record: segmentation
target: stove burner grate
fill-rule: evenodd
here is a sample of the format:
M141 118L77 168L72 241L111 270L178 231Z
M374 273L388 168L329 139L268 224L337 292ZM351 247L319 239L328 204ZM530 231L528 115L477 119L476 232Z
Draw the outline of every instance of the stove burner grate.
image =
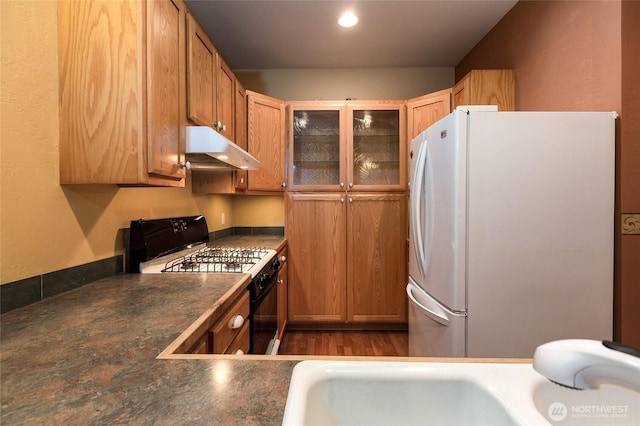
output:
M250 268L261 260L267 253L267 249L263 248L237 248L215 247L205 247L195 252L167 262L162 272L207 272L230 273L240 273L247 272Z

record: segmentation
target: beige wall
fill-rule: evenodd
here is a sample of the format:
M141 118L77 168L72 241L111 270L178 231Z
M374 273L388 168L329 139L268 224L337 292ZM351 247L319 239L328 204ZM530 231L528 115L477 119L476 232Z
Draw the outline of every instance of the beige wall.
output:
M284 197L279 195L269 196L249 196L233 197L232 201L233 213L234 215L233 220L234 226L241 227L247 227L280 226L284 226Z
M542 2L520 1L505 16L469 53L456 67L456 80L461 79L471 68L514 68L516 75L516 110L566 110L573 111L596 110L619 110L621 101L620 29L620 2L604 1L546 1Z
M408 99L454 86L454 68L391 68L325 69L276 69L254 70L233 70L246 88L258 92L286 101L301 100L340 100L349 98L360 100L397 100Z
M284 207L274 208L279 204L269 199L266 204L274 209L270 215L250 215L244 212L262 212L262 197L246 201L239 201L230 196L192 195L188 178L186 188L123 188L113 185L59 185L58 148L58 110L57 3L53 1L0 1L0 28L1 55L0 84L2 96L0 115L1 140L0 153L1 174L0 193L0 283L5 283L110 257L123 252L123 229L128 227L131 219L203 214L208 218L210 231L236 226L284 226ZM239 224L235 223L234 202L239 204ZM219 218L225 212L226 222L223 226Z
M640 348L640 235L621 235L619 213L640 213L640 102L640 55L637 50L640 45L640 1L599 1L520 1L456 67L456 77L460 78L471 68L514 68L516 73L516 107L522 110L564 110L577 111L592 110L617 111L619 115L617 126L616 229L611 231L616 235L615 340Z

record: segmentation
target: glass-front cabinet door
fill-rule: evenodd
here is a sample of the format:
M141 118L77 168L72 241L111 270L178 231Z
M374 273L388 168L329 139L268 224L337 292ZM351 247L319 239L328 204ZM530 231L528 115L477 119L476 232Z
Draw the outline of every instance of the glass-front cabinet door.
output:
M406 172L405 167L406 145L405 141L406 135L406 108L404 102L388 101L382 102L350 105L348 109L348 120L350 124L349 146L348 177L348 185L350 189L367 190L404 190L406 186Z
M304 102L298 104L290 102L288 112L290 125L289 148L289 190L342 190L345 185L345 151L344 108L340 105L325 103Z
M406 107L404 101L333 102L323 101L308 102L292 102L288 103L289 143L289 191L330 191L353 190L376 191L402 191L406 189Z

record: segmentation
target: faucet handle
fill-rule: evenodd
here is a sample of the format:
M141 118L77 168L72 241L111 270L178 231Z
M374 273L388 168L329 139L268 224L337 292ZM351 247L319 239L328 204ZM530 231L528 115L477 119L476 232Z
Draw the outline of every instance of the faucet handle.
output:
M623 344L611 341L603 341L602 343L605 347L640 358L640 350Z

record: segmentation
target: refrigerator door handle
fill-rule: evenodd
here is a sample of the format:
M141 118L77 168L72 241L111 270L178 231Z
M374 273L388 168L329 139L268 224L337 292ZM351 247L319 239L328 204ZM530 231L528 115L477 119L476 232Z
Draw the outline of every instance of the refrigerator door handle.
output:
M422 237L423 233L422 212L422 199L424 184L424 180L425 164L424 159L426 152L426 139L420 146L416 162L416 169L413 178L413 184L411 190L411 226L414 250L421 276L425 277L424 246L424 242Z
M427 226L426 232L427 236L423 244L423 257L421 260L423 263L422 267L425 277L428 270L431 256L434 228L434 213L433 170L432 160L429 145L425 140L425 157L424 161L425 165L424 173L428 179L424 179L424 195L426 199L426 218L425 222L429 225L423 224Z
M413 284L409 283L406 288L407 294L411 302L419 308L426 316L440 324L448 327L450 321L445 311L436 304L428 300L426 301L429 306L425 306L425 304L417 300L413 293L414 289L415 288Z

